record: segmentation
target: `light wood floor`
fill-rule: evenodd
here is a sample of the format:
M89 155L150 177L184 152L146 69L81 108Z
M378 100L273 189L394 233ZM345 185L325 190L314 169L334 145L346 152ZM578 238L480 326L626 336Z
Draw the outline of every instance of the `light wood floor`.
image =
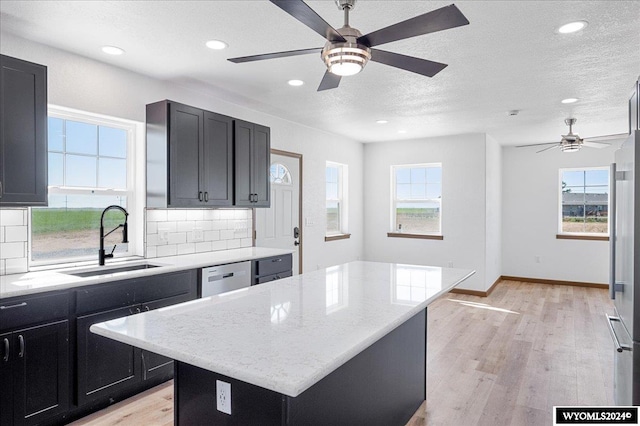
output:
M614 311L606 290L589 288L503 281L487 298L455 294L445 295L429 307L427 382L427 401L410 420L409 426L436 425L552 425L552 405L612 405L613 350L604 315ZM173 418L173 390L170 382L80 420L72 425L110 426L115 425L171 425Z

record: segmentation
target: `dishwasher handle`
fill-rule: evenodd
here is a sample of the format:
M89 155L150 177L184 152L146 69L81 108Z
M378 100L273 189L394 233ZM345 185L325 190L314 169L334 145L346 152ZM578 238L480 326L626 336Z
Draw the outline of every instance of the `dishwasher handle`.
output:
M616 347L616 351L619 352L628 351L632 351L631 347L621 344L617 336L613 327L613 322L621 322L621 319L618 317L614 317L606 314L607 321L608 327L609 325L609 330L613 340Z
M210 275L206 278L208 282L212 282L221 280L233 277L237 277L241 276L246 275L246 271L235 271L237 272L221 273L223 274L214 275Z

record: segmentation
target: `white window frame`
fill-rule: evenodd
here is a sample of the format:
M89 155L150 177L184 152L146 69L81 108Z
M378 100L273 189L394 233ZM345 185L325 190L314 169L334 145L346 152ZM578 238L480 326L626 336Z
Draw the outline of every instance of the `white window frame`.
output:
M143 135L144 129L143 123L54 105L48 105L48 117L56 118L121 129L127 131L127 190L60 186L48 186L48 193L60 195L91 195L96 193L107 196L127 196L128 227L129 241L126 252L114 254L116 258L122 259L130 257L143 255L143 243L142 245L144 222L144 198L146 189L144 183L136 187L135 182L144 182L144 167L136 167L136 157L144 158L144 148L139 141L144 141ZM99 241L96 241L96 255L90 257L71 257L36 261L32 260L31 208L29 208L28 262L30 267L44 267L53 265L70 266L97 262Z
M610 219L609 214L611 206L611 176L609 175L608 191L607 226L607 233L589 232L566 232L562 230L563 220L563 202L562 198L563 190L562 185L564 172L578 171L605 170L610 175L610 167L606 166L590 166L588 167L560 168L558 176L558 212L557 210L558 218L558 225L557 234L559 235L595 237L606 237L610 235Z
M390 170L391 176L391 188L390 223L391 233L406 233L410 235L442 236L443 205L442 198L443 186L442 177L440 184L441 188L441 198L407 199L398 200L397 193L396 171L399 169L424 168L439 168L442 176L442 163L420 163L416 164L392 165ZM418 234L411 232L406 232L403 230L398 230L396 219L396 211L398 202L407 203L439 202L440 212L439 228L437 232L422 233Z
M327 160L325 168L325 221L326 219L326 202L331 201L338 202L339 209L340 231L327 231L327 224L325 223L325 237L331 237L343 235L348 235L348 165ZM329 199L326 193L326 169L331 167L338 169L338 197L335 199Z

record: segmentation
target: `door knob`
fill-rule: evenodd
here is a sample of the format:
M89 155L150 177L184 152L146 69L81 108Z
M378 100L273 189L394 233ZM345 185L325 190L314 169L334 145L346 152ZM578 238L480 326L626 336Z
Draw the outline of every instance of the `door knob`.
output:
M294 235L294 238L298 238L300 233L300 231L299 227L294 227L293 231Z
M301 243L297 240L295 240L294 243L295 246L299 246L300 244Z

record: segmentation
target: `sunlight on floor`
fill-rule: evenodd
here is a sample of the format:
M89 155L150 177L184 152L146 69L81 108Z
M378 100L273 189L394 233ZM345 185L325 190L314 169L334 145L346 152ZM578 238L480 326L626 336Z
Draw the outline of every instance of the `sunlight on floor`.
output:
M494 307L487 304L468 301L453 299L447 299L447 300L458 303L465 306L478 308L508 313L515 314L519 315L520 313L506 309Z

